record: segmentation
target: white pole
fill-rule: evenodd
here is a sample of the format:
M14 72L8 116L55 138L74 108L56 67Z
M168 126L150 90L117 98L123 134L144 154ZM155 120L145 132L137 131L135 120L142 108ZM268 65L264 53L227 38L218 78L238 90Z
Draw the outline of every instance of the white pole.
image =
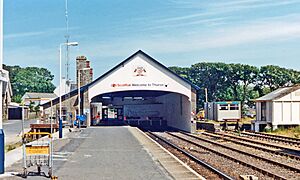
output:
M81 113L80 110L80 105L81 101L80 94L80 74L79 63L78 65L78 117L79 117ZM78 119L78 126L80 129L80 119Z
M25 116L24 118L25 114L24 109L24 104L22 104L22 140L23 140L25 133L25 129L24 131L25 126L24 124ZM26 168L26 161L25 146L25 142L21 142L23 143L22 145L23 159L23 168Z
M61 114L62 100L61 96L62 84L62 69L61 65L62 61L62 54L61 49L63 44L61 44L60 47L59 51L60 69L60 75L59 82L60 80L59 95L59 121L61 118Z
M0 71L2 77L3 60L3 0L0 0ZM2 91L3 91L2 86L2 81L0 81L0 93L1 91L0 100L0 129L3 129L2 120Z
M53 104L52 102L52 98L51 100L51 104L50 119L50 126L51 140L50 156L50 167L53 168L53 134L52 136L53 132L53 123L52 121L53 111L52 107L53 108L52 106Z
M4 166L5 158L5 147L4 149L5 143L5 139L4 135L5 135L3 131L2 107L3 100L2 99L2 93L3 89L2 84L3 83L2 80L0 80L0 129L1 137L0 141L1 145L0 154L0 174L3 174L5 170ZM1 78L2 79L3 53L3 0L0 0L0 74Z

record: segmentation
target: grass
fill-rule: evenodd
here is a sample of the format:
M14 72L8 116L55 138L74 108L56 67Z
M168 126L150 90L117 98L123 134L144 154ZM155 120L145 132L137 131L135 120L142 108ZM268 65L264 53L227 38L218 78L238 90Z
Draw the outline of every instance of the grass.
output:
M300 126L297 126L297 127L285 129L283 128L279 128L273 131L267 132L267 133L279 135L282 135L295 138L300 138Z
M21 146L22 146L22 142L16 142L18 143L10 144L5 146L5 153L9 151L13 150Z

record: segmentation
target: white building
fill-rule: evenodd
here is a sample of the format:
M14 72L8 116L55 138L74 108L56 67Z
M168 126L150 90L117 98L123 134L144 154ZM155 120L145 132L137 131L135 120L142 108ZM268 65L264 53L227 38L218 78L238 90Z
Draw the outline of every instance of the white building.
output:
M241 118L241 106L239 101L224 101L220 102L208 102L204 104L205 114L205 118L211 120L223 121L226 120L240 120Z
M296 85L296 86L280 88L260 98L256 99L256 120L252 122L252 130L258 131L262 131L267 126L272 127L273 130L278 128L279 126L286 127L291 126L300 125L300 85Z
M43 104L50 101L51 100L57 97L57 95L53 93L40 93L30 92L26 92L22 97L22 102L27 106L29 106L31 102L34 103L34 106Z
M168 126L187 131L192 131L192 125L191 120L196 112L196 92L199 88L176 74L144 52L140 50L135 53L95 80L88 84L81 87L80 91L81 97L80 114L87 114L87 126L94 125L95 116L102 121L114 122L118 121L122 122L126 121L129 125L143 124L147 124L151 126L158 122L158 125L167 124ZM73 111L78 112L78 91L77 89L67 94L62 96L63 106L72 105ZM43 105L45 112L52 106L49 102ZM59 103L58 98L53 100L53 107Z

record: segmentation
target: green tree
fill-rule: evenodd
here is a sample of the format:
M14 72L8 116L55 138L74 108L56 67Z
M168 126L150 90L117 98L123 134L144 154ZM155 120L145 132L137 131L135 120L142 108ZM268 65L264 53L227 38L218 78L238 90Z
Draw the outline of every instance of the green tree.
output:
M189 74L190 68L185 67L181 67L174 66L170 67L169 68L169 69L176 73L178 75L188 80L190 80L190 78Z
M37 105L33 107L35 108L33 109L36 114L37 117L38 115L38 114L40 111L40 104Z
M34 107L35 103L31 101L30 100L29 107L30 112L34 112L34 109L35 105Z
M4 66L5 69L9 71L10 75L10 79L12 87L14 98L13 96L13 100L19 102L21 97L27 92L39 92L48 93L52 92L55 88L54 83L53 85L52 81L54 77L49 70L45 69L46 68L30 67L22 68L19 66Z
M198 63L191 66L189 75L191 82L200 87L204 88L198 92L199 101L198 102L199 105L202 106L205 98L204 89L205 88L209 89L208 90L208 99L209 101L213 101L220 100L219 98L223 96L224 95L224 91L228 90L229 85L227 80L227 76L226 72L228 71L228 65L224 63L216 63L200 62L202 63Z

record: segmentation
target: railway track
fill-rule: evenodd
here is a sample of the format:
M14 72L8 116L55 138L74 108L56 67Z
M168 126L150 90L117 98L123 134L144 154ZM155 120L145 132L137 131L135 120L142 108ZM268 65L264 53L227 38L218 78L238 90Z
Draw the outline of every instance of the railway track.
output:
M295 161L295 163L290 165L289 164L276 161L266 157L257 155L253 153L247 152L249 151L242 150L237 147L233 147L222 143L211 140L201 137L187 133L183 132L180 133L183 134L186 136L202 141L230 150L256 159L263 161L267 163L273 164L277 166L285 168L298 173L300 174L300 168L299 161Z
M264 142L260 140L249 138L250 137L239 136L230 132L232 133L215 133L213 134L218 134L223 136L237 139L243 141L248 142L259 145L272 148L276 150L278 150L282 151L286 153L292 154L298 156L300 156L300 149L295 147L292 147L284 145L277 144L264 141Z
M235 144L239 144L239 145L251 148L265 152L271 153L277 155L284 157L291 158L289 159L294 159L300 161L300 156L288 153L283 152L279 149L271 149L264 146L257 145L247 141L243 139L239 139L230 137L226 137L220 134L214 133L202 132L201 135L202 135L214 138L221 139L226 141L231 142Z
M277 179L298 179L300 176L300 169L281 163L256 156L236 149L223 146L219 144L206 141L202 139L201 140L181 133L167 133L172 136L176 138L194 145L203 149L209 150L209 151L221 156L225 157L228 159L239 163L258 172L260 172L270 177Z
M213 179L218 178L226 180L234 180L234 178L221 171L214 167L204 161L203 161L187 151L183 149L175 144L156 134L152 132L147 132L148 135L155 140L162 144L164 144L170 147L183 154L190 159L195 162L199 165L203 167L210 172L206 172L203 174L201 175L205 175L207 179ZM197 168L196 171L198 170L198 172L200 168ZM209 174L207 173L211 173L214 175Z
M263 135L271 137L275 137L281 139L290 140L300 142L300 138L296 138L280 135L270 134L262 132L258 132L246 131L247 132L256 134Z
M296 138L287 137L283 136L267 134L266 133L250 132L241 132L242 135L247 136L248 136L259 139L264 139L268 141L272 141L279 142L283 144L298 147L300 147L300 139Z
M299 170L292 167L286 166L283 174L289 174L288 177L282 175L268 169L261 165L261 162L257 164L253 163L253 159L249 164L249 156L243 159L241 157L237 158L235 154L223 152L219 149L212 148L211 145L209 145L197 142L198 140L192 137L189 137L184 134L179 133L173 134L175 133L161 133L159 136L163 137L167 141L177 145L182 149L187 149L190 153L206 162L211 163L216 167L226 173L239 180L241 174L251 174L259 177L259 179L297 179L298 175L297 173L293 172L293 170L297 171ZM271 168L278 167L284 164L276 165L272 164ZM189 149L185 147L191 147ZM229 151L227 147L225 148Z

